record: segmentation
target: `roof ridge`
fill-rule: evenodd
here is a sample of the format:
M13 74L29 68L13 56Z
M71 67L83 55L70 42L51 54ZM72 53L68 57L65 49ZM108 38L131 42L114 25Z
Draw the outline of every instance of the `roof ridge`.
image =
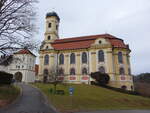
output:
M96 35L92 35L84 36L74 37L68 38L58 39L53 42L53 44L58 43L72 42L79 41L90 40L94 40L100 37L107 38L116 38L116 37L109 34L100 34Z
M37 56L33 54L30 50L26 49L22 49L13 54L30 54L34 56Z

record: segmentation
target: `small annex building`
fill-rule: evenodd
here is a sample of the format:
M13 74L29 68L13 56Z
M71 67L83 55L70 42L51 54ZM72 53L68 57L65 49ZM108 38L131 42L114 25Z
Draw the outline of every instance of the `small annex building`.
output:
M12 55L10 55L14 57L13 58L12 62L8 65L7 66L1 65L0 71L4 71L8 73L10 73L14 75L13 78L18 82L24 82L28 83L36 81L35 80L35 63L36 57L31 51L26 49L21 49L23 50L20 50Z

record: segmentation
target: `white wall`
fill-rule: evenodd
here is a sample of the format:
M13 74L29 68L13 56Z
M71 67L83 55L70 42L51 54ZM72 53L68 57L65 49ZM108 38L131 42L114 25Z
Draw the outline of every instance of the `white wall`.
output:
M32 55L28 54L14 54L14 59L12 63L11 65L10 63L10 65L6 67L4 66L0 66L0 71L3 71L14 74L18 72L21 72L22 74L22 82L34 82L35 80L35 63L36 57Z

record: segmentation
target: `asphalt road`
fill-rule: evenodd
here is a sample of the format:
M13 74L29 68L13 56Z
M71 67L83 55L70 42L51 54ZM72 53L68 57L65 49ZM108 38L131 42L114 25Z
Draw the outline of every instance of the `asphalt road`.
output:
M22 88L22 95L12 104L5 108L1 109L0 108L0 113L58 113L53 107L49 105L46 99L38 89L34 88L31 86L26 84L20 83L21 84L17 84Z

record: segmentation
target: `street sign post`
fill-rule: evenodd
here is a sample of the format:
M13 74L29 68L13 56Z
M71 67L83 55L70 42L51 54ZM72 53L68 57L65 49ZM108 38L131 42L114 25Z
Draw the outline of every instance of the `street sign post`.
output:
M72 86L71 88L70 86L69 91L70 96L72 96L74 92L74 88Z
M73 100L74 88L73 87L69 87L69 92L71 99L71 105L73 109Z

